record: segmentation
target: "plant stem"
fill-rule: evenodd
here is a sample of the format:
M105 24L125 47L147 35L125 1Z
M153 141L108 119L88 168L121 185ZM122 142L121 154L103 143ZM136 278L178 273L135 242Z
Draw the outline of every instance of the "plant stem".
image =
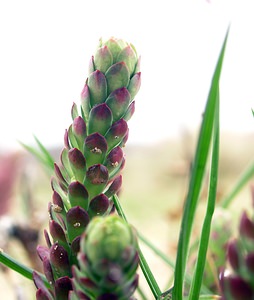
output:
M0 249L0 263L4 264L4 265L18 273L27 278L31 280L33 280L33 272L34 270L26 266L25 266L10 256L8 254L4 253L2 249ZM41 274L40 275L41 277L44 282L47 286L49 286L48 282L45 276Z
M139 246L138 247L137 251L138 250L140 261L140 266L148 284L156 300L161 294L161 291L157 283L143 254ZM114 204L119 215L120 216L127 222L128 222L126 217L124 213L118 198L115 194L113 197Z
M166 254L165 254L159 249L154 245L145 237L140 233L138 231L138 236L141 241L148 247L159 257L166 263L174 270L175 268L175 264L171 259L170 260ZM202 285L201 290L202 293L205 294L211 294L212 292L206 286ZM192 278L190 274L186 273L185 275L185 279L187 283L191 284L191 282Z

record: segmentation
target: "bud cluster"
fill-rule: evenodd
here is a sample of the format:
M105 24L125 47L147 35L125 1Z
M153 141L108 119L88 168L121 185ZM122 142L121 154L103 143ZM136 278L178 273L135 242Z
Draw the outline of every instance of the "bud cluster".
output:
M134 113L135 105L134 98L140 87L139 59L133 46L121 40L112 38L104 42L101 40L98 48L89 65L89 75L81 94L81 103L80 110L74 102L71 113L73 122L65 133L64 140L64 148L61 153L60 159L61 163L54 165L55 175L52 179L51 184L53 191L52 201L48 208L50 217L49 226L49 233L45 231L46 246L38 246L38 254L42 261L49 287L46 287L39 275L35 271L34 278L37 289L36 299L68 299L69 292L73 289L71 281L73 264L79 266L77 255L80 249L80 237L92 219L96 216L108 216L114 208L112 198L121 189L122 177L120 173L124 165L125 160L122 148L128 139L128 127L127 122Z
M81 240L81 250L78 257L81 268L73 267L74 283L74 291L71 300L84 299L87 295L92 299L116 299L121 300L130 299L138 284L138 276L136 272L139 260L137 250L137 245L136 236L132 228L119 217L114 215L104 217L95 217L89 224L85 234Z

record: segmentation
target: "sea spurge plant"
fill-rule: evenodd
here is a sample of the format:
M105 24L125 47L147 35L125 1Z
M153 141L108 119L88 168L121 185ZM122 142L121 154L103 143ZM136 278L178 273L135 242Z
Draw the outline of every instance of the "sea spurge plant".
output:
M128 127L127 122L134 112L135 106L134 98L140 87L139 59L133 46L121 40L112 38L104 42L100 40L99 46L89 65L89 75L81 94L81 103L80 110L74 102L71 112L73 122L65 133L64 138L64 147L61 153L60 164L54 163L55 175L52 179L51 183L53 191L52 203L49 204L49 233L45 231L47 246L38 246L38 253L43 263L44 271L49 283L47 288L38 274L34 272L34 280L37 287L37 299L68 299L69 291L73 288L71 282L73 264L79 266L77 258L79 247L80 237L93 217L109 215L113 208L112 198L121 188L122 178L120 173L124 165L125 161L122 148L126 143L128 136Z
M81 240L79 256L80 268L74 265L73 270L74 277L73 282L74 290L71 294L71 300L82 299L105 299L129 300L134 292L138 284L138 276L136 272L139 260L137 250L137 242L136 235L132 227L119 217L115 215L110 215L106 217L95 217L89 224Z
M239 229L239 236L229 241L227 248L227 258L230 266L230 270L223 269L220 276L220 283L223 295L222 299L229 300L254 299L254 282L253 278L254 274L254 219L248 216L247 212L244 211L241 216L240 220Z

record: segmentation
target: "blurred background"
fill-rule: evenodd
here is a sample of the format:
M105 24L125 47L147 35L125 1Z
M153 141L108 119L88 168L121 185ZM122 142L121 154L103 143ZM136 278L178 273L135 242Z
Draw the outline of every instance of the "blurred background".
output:
M53 1L11 0L0 2L0 156L0 247L16 258L21 258L26 265L39 269L35 248L38 242L43 243L42 233L48 222L47 203L51 200L50 175L32 156L20 146L19 141L31 146L35 145L33 135L37 136L57 161L63 142L64 131L71 123L70 109L74 101L79 105L80 93L86 80L89 59L94 52L100 38L118 37L134 44L142 59L142 86L136 98L136 112L129 123L130 133L126 149L126 163L121 201L130 222L174 261L182 207L187 188L189 168L195 148L197 134L218 55L227 29L230 23L230 31L220 86L221 98L221 159L218 201L225 196L241 173L252 160L254 147L252 113L254 94L253 84L254 76L254 44L252 40L254 33L253 2L246 0L195 0L191 1L177 0L139 1L134 0L124 1L109 0L87 1ZM4 276L0 276L0 286L5 286L5 299L11 300L34 299L32 283L3 268ZM152 269L162 288L169 282L172 271L146 247L145 252ZM250 205L250 194L248 186L234 202L243 207ZM206 193L205 189L202 195L205 199Z

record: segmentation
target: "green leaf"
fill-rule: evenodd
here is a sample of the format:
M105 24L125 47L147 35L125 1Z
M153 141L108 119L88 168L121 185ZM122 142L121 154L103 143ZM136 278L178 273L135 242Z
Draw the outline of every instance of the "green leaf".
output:
M191 285L189 299L198 299L200 292L206 261L206 256L209 243L210 232L213 214L214 212L216 200L217 182L218 176L219 154L219 89L218 87L217 101L217 105L215 113L214 122L214 130L213 141L212 154L211 165L210 178L208 199L207 208L205 217L202 229L201 236L195 269L193 280Z
M205 174L205 170L208 158L208 155L213 132L215 115L218 97L218 89L223 60L228 35L228 31L227 31L215 70L212 80L211 86L202 122L195 154L187 196L184 208L178 245L175 272L174 277L173 300L183 300L183 293L184 279L188 255L189 243L193 225L195 215L198 202L203 179Z
M25 149L33 155L45 166L51 171L55 170L54 169L54 160L52 156L51 156L49 152L43 145L35 135L34 138L39 148L39 150L31 146L25 144L21 142L19 142Z
M229 206L236 196L249 181L253 178L254 174L254 162L250 162L252 163L248 166L247 167L240 176L236 183L235 185L234 183L232 190L228 193L226 195L222 200L220 206L224 208L230 207Z
M25 277L31 280L33 280L33 272L34 270L27 267L22 264L7 254L3 252L4 251L0 249L0 263L15 271ZM47 287L49 287L49 284L45 276L41 274L40 275L44 282Z
M148 264L147 263L145 258L139 246L138 247L138 251L140 262L140 266L142 271L151 290L156 300L161 294L161 292L159 287ZM115 194L113 197L113 201L118 214L120 216L127 222L128 222L120 203L118 198Z

